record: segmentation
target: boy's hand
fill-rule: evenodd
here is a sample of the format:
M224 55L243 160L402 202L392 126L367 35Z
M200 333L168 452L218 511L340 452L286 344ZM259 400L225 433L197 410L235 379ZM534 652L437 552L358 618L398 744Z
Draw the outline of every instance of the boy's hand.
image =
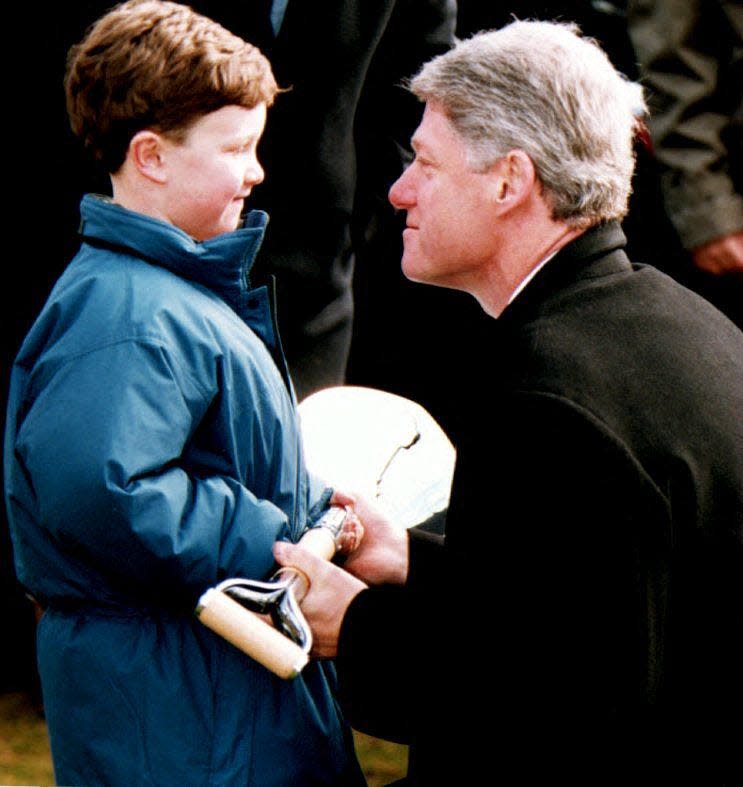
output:
M408 572L408 533L398 529L377 509L363 497L335 491L331 503L349 508L358 518L363 526L363 538L358 546L347 558L343 564L343 568L357 577L370 584L405 584Z
M342 525L342 529L339 536L336 540L337 554L345 559L359 548L363 540L365 533L364 527L357 515L349 505L345 505L346 515Z

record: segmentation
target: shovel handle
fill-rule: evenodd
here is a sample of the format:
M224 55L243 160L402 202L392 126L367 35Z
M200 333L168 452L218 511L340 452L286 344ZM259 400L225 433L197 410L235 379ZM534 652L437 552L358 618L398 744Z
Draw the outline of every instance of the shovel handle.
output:
M195 613L202 623L281 678L288 679L296 677L308 662L309 656L307 650L279 632L258 615L245 608L221 590L210 588L199 598ZM337 552L337 542L342 530L346 512L343 508L331 507L316 524L305 532L299 542L303 548L324 559L331 560ZM280 571L281 579L289 579L290 574L294 575L291 592L300 600L308 590L309 582L303 573L291 568L285 568Z
M309 656L300 646L280 633L256 614L251 612L221 591L211 588L204 593L199 600L196 613L201 623L205 625L281 678L290 679L298 675L309 660Z

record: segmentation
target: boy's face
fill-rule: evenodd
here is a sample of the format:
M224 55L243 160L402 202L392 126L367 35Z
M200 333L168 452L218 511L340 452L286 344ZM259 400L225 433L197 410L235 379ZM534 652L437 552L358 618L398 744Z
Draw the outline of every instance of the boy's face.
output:
M201 117L189 128L185 140L180 143L165 139L165 152L168 174L166 204L167 219L199 242L220 234L235 230L239 225L244 202L254 186L263 181L264 173L255 153L266 122L266 105L260 104L252 109L229 105Z

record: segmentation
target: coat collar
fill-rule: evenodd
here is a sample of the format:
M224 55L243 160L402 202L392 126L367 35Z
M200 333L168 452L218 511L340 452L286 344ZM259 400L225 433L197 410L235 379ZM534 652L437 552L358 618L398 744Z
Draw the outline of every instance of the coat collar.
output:
M86 243L110 248L136 256L210 290L225 301L261 339L271 353L289 390L293 392L274 316L274 288L272 280L266 285L252 290L248 275L260 247L269 216L262 211L249 211L242 228L199 243L174 225L124 208L105 197L88 194L83 197L81 204L81 222L79 232Z
M631 270L631 265L623 250L626 245L626 238L618 221L612 221L592 227L562 248L537 274L534 278L511 304L505 309L500 319L509 321L538 309L545 300L558 291L582 279L594 278L623 270Z
M209 288L238 309L250 288L248 274L261 244L268 218L267 214L261 211L248 212L242 228L199 243L174 225L124 208L107 198L89 194L83 197L81 204L81 222L79 232L84 241L97 245L111 246L133 254L149 262L163 267L181 277Z

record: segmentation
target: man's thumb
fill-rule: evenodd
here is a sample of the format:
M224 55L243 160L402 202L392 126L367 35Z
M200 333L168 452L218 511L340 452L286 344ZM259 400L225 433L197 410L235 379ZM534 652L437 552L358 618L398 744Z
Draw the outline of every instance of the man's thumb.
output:
M318 570L318 564L322 564L326 562L301 547L291 543L279 541L274 543L273 548L273 553L276 560L280 565L294 567L299 569L309 576Z

